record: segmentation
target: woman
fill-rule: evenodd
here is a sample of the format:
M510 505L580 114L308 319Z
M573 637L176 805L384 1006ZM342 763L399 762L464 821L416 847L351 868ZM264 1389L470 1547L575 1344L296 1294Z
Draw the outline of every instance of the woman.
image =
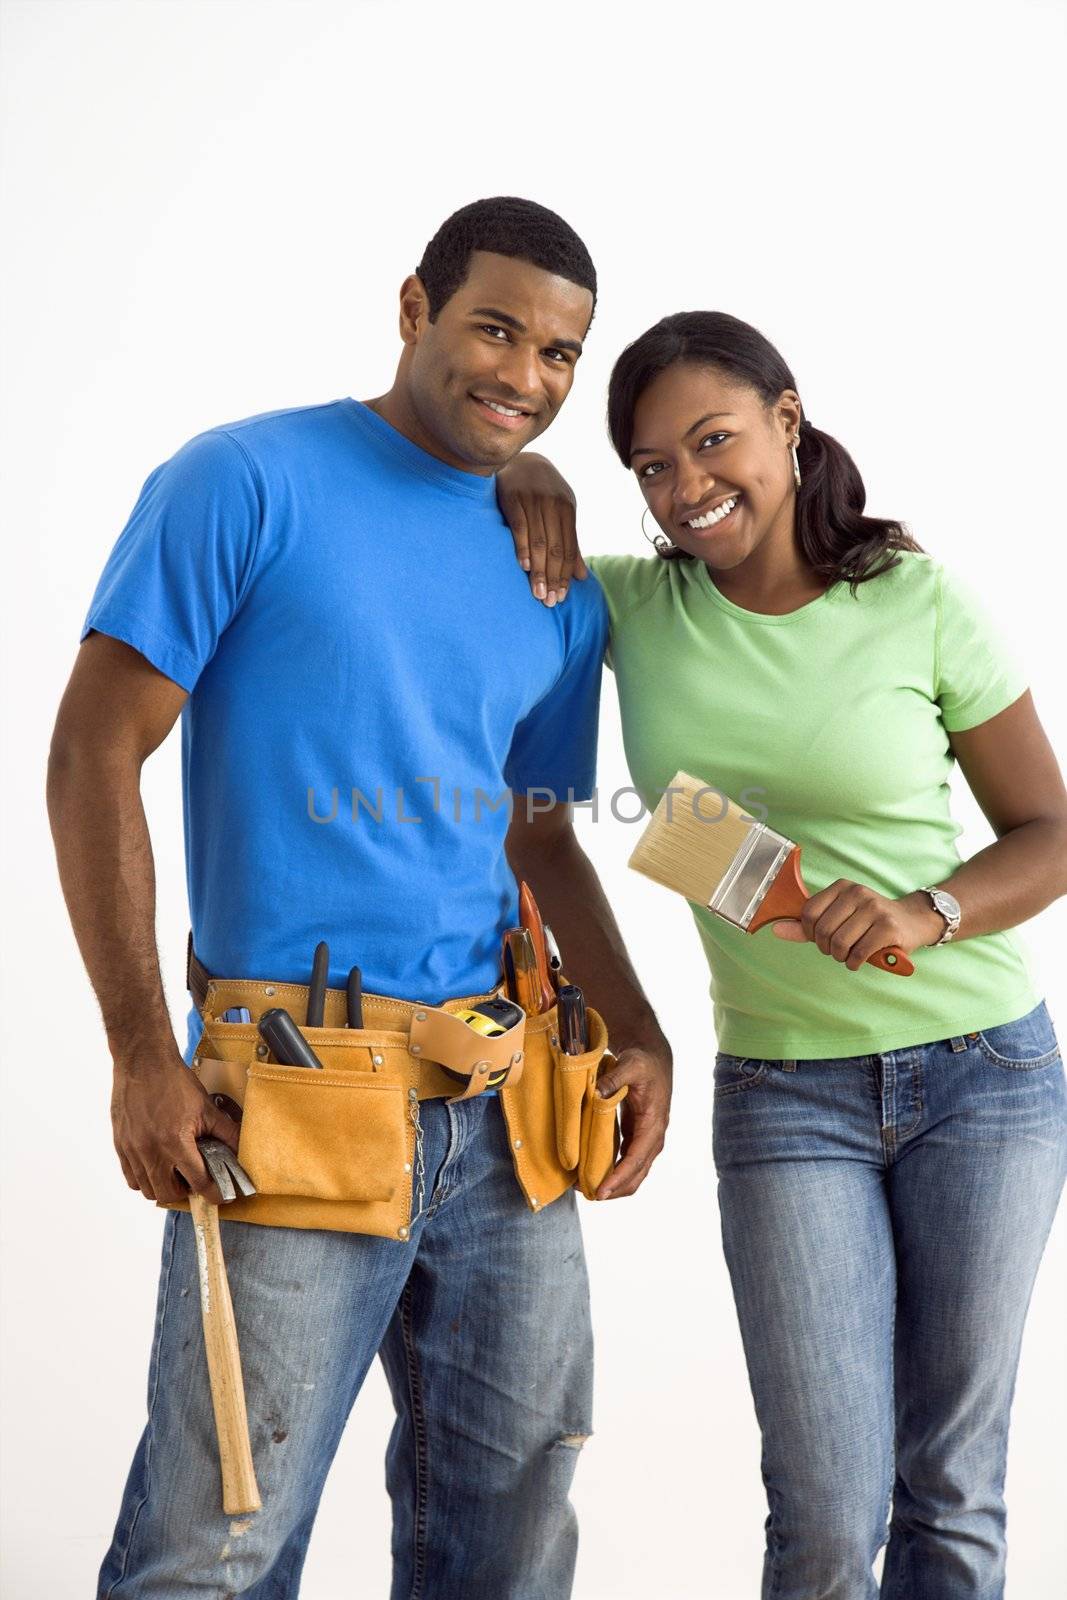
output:
M881 1594L891 1600L1002 1596L1004 1577L1004 1477L1009 1410L1027 1305L1065 1174L1067 1091L1054 1029L1010 928L1041 910L1067 887L1067 794L1024 680L968 592L896 523L865 516L863 483L846 450L807 420L789 367L757 330L721 313L668 316L624 351L610 378L610 438L658 526L655 557L609 556L589 560L608 597L625 748L635 786L651 809L678 768L701 777L801 844L811 896L801 919L754 938L693 906L711 971L717 1033L714 1138L723 1237L760 1427L769 1509L762 1594L784 1600L857 1600L877 1594L871 1566L890 1526ZM961 864L946 782L957 760L998 840ZM532 580L530 484L543 485L543 465L515 471L501 498ZM869 953L891 943L914 953L915 975L901 979L863 963Z

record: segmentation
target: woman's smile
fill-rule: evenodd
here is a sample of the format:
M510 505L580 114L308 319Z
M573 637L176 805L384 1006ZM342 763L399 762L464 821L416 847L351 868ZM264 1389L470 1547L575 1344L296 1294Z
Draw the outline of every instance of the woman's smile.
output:
M735 492L717 501L701 514L680 519L680 526L691 532L717 531L727 526L731 527L735 524L743 497L740 492Z

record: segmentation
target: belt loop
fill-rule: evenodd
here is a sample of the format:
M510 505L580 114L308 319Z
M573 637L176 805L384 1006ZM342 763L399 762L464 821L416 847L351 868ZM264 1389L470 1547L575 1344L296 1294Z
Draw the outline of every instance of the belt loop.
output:
M796 1060L781 1060L780 1065L782 1070L788 1072L796 1072Z
M962 1036L952 1036L949 1041L951 1048L954 1053L958 1053L966 1051L969 1047L968 1039Z

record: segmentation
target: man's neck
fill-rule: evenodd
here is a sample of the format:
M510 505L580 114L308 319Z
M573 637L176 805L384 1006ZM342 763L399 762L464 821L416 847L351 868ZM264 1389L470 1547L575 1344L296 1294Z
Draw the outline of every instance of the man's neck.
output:
M427 431L420 420L404 387L394 383L393 388L382 396L362 402L411 442L448 466L480 476L491 477L494 469L477 467L468 462L457 459L436 436Z

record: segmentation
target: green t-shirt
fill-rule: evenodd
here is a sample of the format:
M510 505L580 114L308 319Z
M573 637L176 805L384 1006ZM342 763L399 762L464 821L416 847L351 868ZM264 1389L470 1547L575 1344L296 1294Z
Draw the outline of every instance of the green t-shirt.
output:
M743 609L719 593L705 563L611 555L588 559L607 596L612 626L607 658L617 680L625 751L634 786L650 812L679 768L699 777L802 846L801 871L811 893L844 877L894 897L947 879L961 864L947 781L953 762L947 734L979 725L1016 701L1027 682L967 587L928 556L904 552L897 567L852 592L842 583L789 614L769 617ZM900 978L866 965L854 974L810 944L780 941L769 928L750 936L705 909L691 906L709 962L718 1046L730 1054L777 1059L829 1058L888 1051L998 1025L1024 1015L1040 1001L1021 944L1009 931L915 951L915 974Z

